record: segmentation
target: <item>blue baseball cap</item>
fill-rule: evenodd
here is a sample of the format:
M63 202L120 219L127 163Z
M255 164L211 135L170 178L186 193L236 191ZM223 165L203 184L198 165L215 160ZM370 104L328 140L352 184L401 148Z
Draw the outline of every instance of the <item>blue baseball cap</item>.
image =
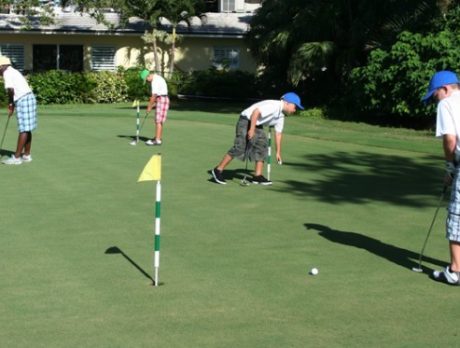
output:
M285 101L296 105L296 107L302 110L305 108L301 105L301 101L300 98L296 93L292 92L287 92L289 93L286 93L280 98Z
M428 87L428 91L422 99L423 102L427 103L432 96L435 91L443 86L451 84L456 84L460 83L457 74L451 71L446 70L440 71L435 73L431 79Z

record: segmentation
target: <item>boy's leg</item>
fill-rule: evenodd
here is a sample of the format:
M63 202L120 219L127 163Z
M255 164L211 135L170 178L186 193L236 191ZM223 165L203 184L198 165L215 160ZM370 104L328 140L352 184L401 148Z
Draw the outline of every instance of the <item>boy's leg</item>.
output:
M226 154L225 154L223 158L216 168L220 171L222 172L225 168L233 159L232 155L231 157L228 153Z
M263 169L264 161L256 161L255 166L255 176L259 176L262 175Z
M160 122L156 122L156 127L155 138L157 141L161 141L162 139L162 134L163 124Z
M26 152L28 147L28 154L30 153L31 139L31 134L30 136L30 141L29 139L29 135L32 132L20 132L18 136L17 146L16 151L14 156L17 158L20 158L23 150L23 148Z
M460 272L460 243L452 241L449 242L449 243L451 258L451 270L455 272Z

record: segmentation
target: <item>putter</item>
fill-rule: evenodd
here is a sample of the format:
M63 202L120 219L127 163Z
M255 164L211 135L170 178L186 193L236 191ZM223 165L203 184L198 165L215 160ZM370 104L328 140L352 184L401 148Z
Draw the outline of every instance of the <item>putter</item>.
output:
M245 173L240 183L241 186L249 186L250 184L250 183L247 179L248 161L249 155L249 151L251 146L251 142L249 141L247 141L245 152Z
M7 116L7 119L3 134L2 139L0 145L0 152L3 148L3 146L5 138L9 123L9 121L11 117L9 116ZM0 154L0 157L2 157L4 156Z
M139 135L143 127L147 117L149 114L150 113L146 113L143 119L141 126L140 125L139 130L138 133L139 131ZM136 145L138 141L139 137L138 139L138 136L136 140L133 140L129 143L132 145Z
M432 221L425 239L423 246L419 255L418 266L412 268L412 271L419 273L423 273L422 264L422 259L426 245L430 235L437 216L438 212L440 208L446 192L447 190L447 186L444 186L443 190L440 197L439 202Z

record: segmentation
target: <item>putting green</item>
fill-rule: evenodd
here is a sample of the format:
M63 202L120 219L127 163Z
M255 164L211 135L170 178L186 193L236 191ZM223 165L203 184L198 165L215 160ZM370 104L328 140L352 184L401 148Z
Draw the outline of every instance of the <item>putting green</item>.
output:
M135 111L127 105L41 107L38 131L34 134L33 163L12 167L0 165L2 186L0 243L2 247L0 341L4 347L275 347L416 347L455 346L458 341L456 326L458 289L433 282L426 275L412 272L442 189L443 166L440 143L427 134L295 117L288 119L283 146L283 165L272 164L273 187L239 186L244 163L235 161L228 168L229 185L213 184L207 171L216 165L231 144L239 106L217 106L203 110L191 103L170 110L162 147L130 146L131 136L135 135ZM154 182L136 183L138 176L152 154L163 153L160 287L151 287L155 190ZM434 269L444 265L449 256L443 230L445 210L441 209L426 250L425 269ZM16 132L12 122L3 147L10 150L15 146ZM142 136L153 134L153 124L147 121ZM317 277L307 274L312 267L320 269Z

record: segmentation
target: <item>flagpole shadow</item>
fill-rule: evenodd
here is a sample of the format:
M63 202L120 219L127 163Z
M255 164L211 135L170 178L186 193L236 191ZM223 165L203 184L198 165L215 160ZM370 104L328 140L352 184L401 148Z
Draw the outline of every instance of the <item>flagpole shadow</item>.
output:
M355 232L336 230L324 225L312 223L305 223L304 225L307 230L316 230L320 236L333 242L354 247L365 250L387 260L405 268L411 269L416 266L418 267L418 261L420 254L416 252L385 243L379 240ZM441 266L446 266L446 262L441 261L427 256L423 256L422 261ZM422 265L423 273L427 274L431 274L433 269Z
M154 279L132 259L120 249L116 246L113 246L108 248L105 252L105 254L109 254L112 255L116 254L120 254L133 266L144 276L149 279L152 283L153 286L154 284ZM162 283L158 284L161 285L161 284Z

